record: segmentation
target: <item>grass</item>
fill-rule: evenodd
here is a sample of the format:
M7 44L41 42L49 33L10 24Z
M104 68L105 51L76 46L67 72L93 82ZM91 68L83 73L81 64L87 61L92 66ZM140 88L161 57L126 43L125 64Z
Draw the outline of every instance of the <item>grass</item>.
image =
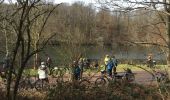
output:
M36 72L39 72L35 69L25 69L23 73L23 75L28 76L28 75L33 76L37 76L39 74Z
M145 65L138 65L134 66L134 65L123 64L119 64L117 67L117 72L122 72L125 70L123 69L130 68L133 72L136 71L145 71L143 69L150 71L153 70L149 68ZM25 69L23 75L25 75L36 76L37 74L37 70L35 69ZM104 68L99 68L97 71L95 68L90 68L92 69L85 69L84 71L88 73L90 73L97 72L98 71L99 73L101 69L102 69ZM165 70L164 71L168 68L167 67L166 65L156 65L155 69L161 70ZM140 67L142 68L139 68Z
M142 69L136 66L125 64L121 64L117 67L117 71L120 72L124 71L124 69L129 68L133 71L142 71ZM141 66L143 68L148 69L150 69L145 66Z
M123 64L119 64L117 67L117 72L121 72L125 70L123 69L129 68L133 71L145 71L142 69L145 69L149 71L151 70L153 70L145 65L135 65ZM168 69L167 68L167 66L165 65L157 65L156 64L155 69L164 70Z

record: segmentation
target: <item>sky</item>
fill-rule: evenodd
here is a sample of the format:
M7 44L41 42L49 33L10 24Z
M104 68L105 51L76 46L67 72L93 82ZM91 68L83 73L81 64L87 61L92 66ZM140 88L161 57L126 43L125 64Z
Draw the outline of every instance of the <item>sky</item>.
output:
M72 4L73 3L77 1L81 1L87 4L90 3L94 3L96 1L94 0L54 0L55 3L59 3L63 2Z
M51 1L55 3L67 3L71 4L77 1L81 1L85 3L86 4L90 3L94 3L96 0L45 0L47 1ZM8 1L16 2L16 0L5 0L6 3L10 2Z

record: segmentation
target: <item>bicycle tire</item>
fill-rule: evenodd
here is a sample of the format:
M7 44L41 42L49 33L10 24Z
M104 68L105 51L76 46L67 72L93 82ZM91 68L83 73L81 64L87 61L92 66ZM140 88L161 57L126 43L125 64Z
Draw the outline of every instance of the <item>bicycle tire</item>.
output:
M59 72L58 68L56 71L55 69L51 71L53 72L51 74L53 78L57 78L59 73Z
M29 79L23 79L25 80L21 80L19 84L19 87L18 88L22 90L23 88L25 90L31 88L31 85L33 84L31 84Z
M67 72L67 68L60 68L59 71L59 75L62 76Z
M18 88L18 90L23 90L24 89L25 91L25 85L26 85L24 80L20 82Z
M47 82L41 80L37 80L35 83L35 89L38 91L45 91L49 89L49 86Z
M130 74L126 76L126 80L129 82L131 82L135 81L135 75L134 74Z
M106 80L103 78L97 78L95 81L95 85L98 86L104 86L106 84Z

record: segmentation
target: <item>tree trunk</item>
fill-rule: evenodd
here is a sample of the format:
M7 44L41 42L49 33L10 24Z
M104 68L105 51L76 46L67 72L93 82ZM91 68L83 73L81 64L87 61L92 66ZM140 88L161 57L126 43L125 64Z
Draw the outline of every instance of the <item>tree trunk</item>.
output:
M16 100L18 89L19 83L22 76L22 73L24 69L25 65L26 64L22 64L22 67L19 69L17 77L15 83L13 94L12 97L13 95L12 99L15 100Z
M34 69L36 69L38 65L38 56L37 52L34 56Z
M169 80L170 78L170 15L167 15L166 22L166 26L167 30L166 28L167 32L168 40L167 41L168 45L167 56L167 64L168 68ZM167 12L170 13L170 6L168 5L167 4L168 8L167 6Z

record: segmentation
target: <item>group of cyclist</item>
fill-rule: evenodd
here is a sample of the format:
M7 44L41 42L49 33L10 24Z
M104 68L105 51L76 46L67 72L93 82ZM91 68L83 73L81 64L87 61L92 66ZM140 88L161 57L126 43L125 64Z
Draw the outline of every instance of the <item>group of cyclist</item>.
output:
M78 60L73 62L72 69L73 79L77 80L82 79L84 68L89 68L90 66L90 61L86 58L80 57ZM51 72L52 68L52 60L48 55L46 61L44 61L40 62L40 64L38 68L38 78L41 80L45 80L43 81L49 82L48 78L48 74L51 74L48 72ZM104 59L104 63L105 63L104 67L105 67L103 71L106 71L110 77L111 75L112 77L112 69L115 75L116 71L117 63L117 58L116 60L115 56L110 57L109 55L106 55ZM9 60L8 62L8 59L7 59L3 66L4 67L3 69L7 68ZM99 67L98 61L95 61L94 67L96 68L100 68Z
M106 55L104 61L105 65L105 69L110 77L112 77L112 71L113 69L113 73L116 74L116 68L118 64L118 61L115 57L115 56L110 57L109 55Z
M87 61L85 60L82 59L84 58L80 58L78 61L74 61L72 66L73 68L73 79L77 80L82 79L83 71L84 68L88 66L90 66L89 61L87 66L87 63L86 65ZM101 71L102 72L107 72L110 77L112 76L112 71L113 69L113 73L116 74L116 69L118 62L116 58L115 57L115 56L110 57L109 55L106 55L104 59L105 66L104 64L103 68L104 67ZM96 68L100 67L97 61L95 61L94 67Z
M80 58L76 61L74 61L72 67L73 79L77 80L82 79L84 68L89 68L90 64L89 60L86 58L81 58L83 57Z
M78 80L82 78L83 74L84 68L86 68L90 67L90 61L86 58L84 58L80 57L79 59L73 62L72 67L72 71L73 79ZM116 74L116 69L118 65L118 60L114 57L116 56L111 56L107 54L104 59L104 66L103 70L100 71L103 72L107 72L107 73L111 78L112 76L112 74ZM41 62L40 66L38 68L38 78L42 80L44 80L48 82L49 82L48 79L48 72L51 72L52 66L51 67L52 62L51 58L48 56L46 61L45 62ZM148 67L153 67L156 63L153 59L151 55L150 54L147 58L147 63ZM6 61L6 62L3 67L9 66L8 65L8 61L9 63L8 59L4 61ZM94 66L96 67L94 68L98 68L99 66L98 62L96 61Z
M111 56L107 54L104 59L104 66L101 65L101 67L103 67L101 71L102 75L103 73L107 73L108 75L108 76L112 77L112 74L117 74L116 69L118 65L118 60L114 57L116 56ZM85 62L86 64L85 60L82 59L84 58L80 58L78 61L74 61L73 66L73 75L75 80L81 79L83 74L84 65L86 65ZM150 53L147 57L146 64L148 65L146 66L152 68L156 65L156 61L152 59L154 58L153 57ZM99 64L97 63L94 64L95 68L97 68L96 66L100 67L99 66Z

